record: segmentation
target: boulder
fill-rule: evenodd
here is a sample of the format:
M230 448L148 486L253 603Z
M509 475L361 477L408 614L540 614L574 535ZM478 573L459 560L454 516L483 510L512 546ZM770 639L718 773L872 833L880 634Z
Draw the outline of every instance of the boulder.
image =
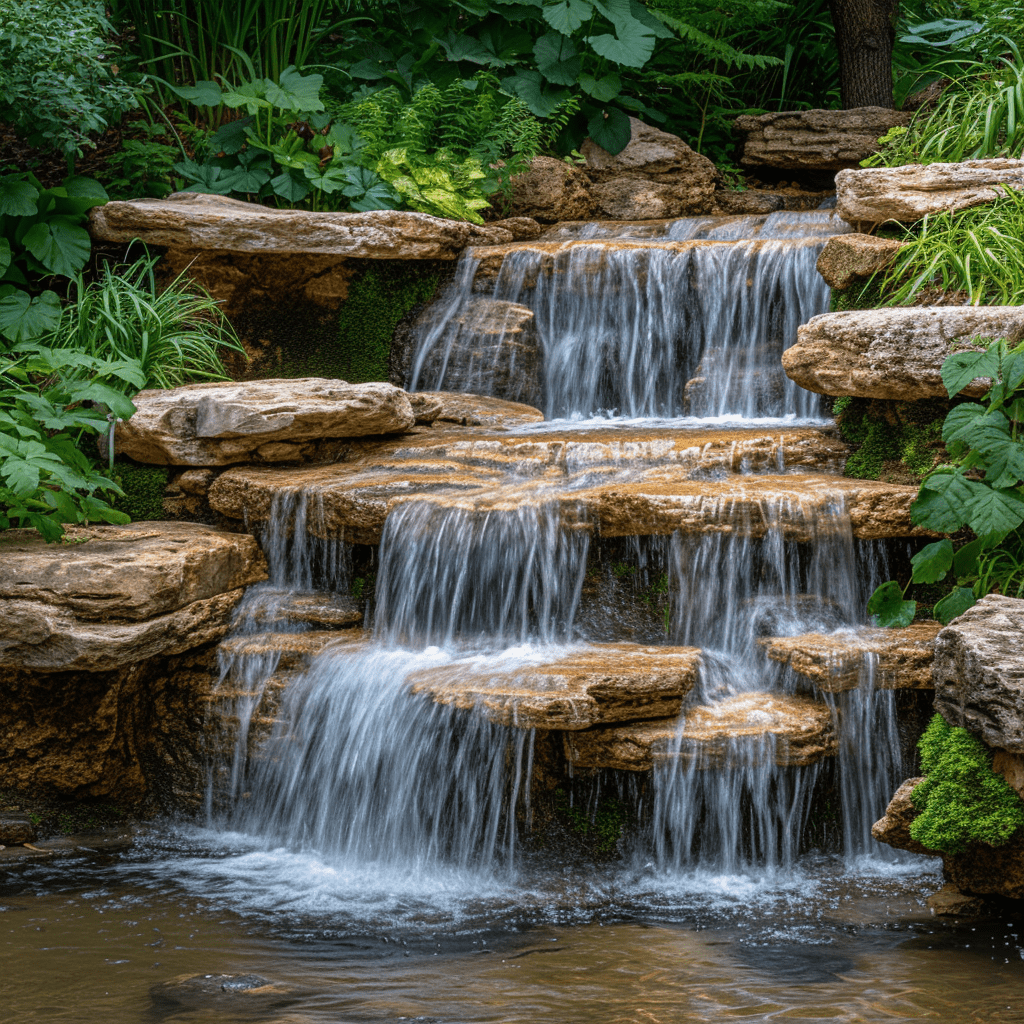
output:
M932 666L936 636L942 627L939 622L921 622L902 629L876 629L846 630L830 634L809 634L800 636L764 638L757 640L769 658L784 664L808 680L820 691L837 692L864 686L866 670L872 670L872 686L880 689L933 688Z
M1018 834L1006 844L999 847L992 847L984 843L972 843L962 854L944 857L944 873L951 883L964 894L1018 900L1024 899L1024 832Z
M922 776L904 780L890 801L883 817L874 823L871 829L872 838L895 848L923 855L936 856L935 852L928 849L910 836L910 827L918 812L911 801L911 794L916 787L925 780Z
M835 171L858 166L859 162L879 150L878 139L895 126L910 124L911 115L880 107L865 107L845 110L803 110L740 116L734 122L735 128L745 135L740 163L747 167L761 167L794 171Z
M28 816L3 813L0 817L0 846L18 845L35 842L37 835L36 827Z
M937 916L977 917L983 915L990 909L984 898L965 894L951 883L946 883L939 890L928 897L926 902L931 912Z
M841 171L836 177L837 211L841 218L855 225L872 225L892 220L909 224L931 214L956 211L993 201L1009 189L1024 189L1024 159L997 159Z
M1024 635L1024 600L993 594L984 598L942 630L936 640L934 672L936 690L935 707L951 725L963 727L978 735L988 746L1019 754L1024 753L1024 659L1021 655L1021 640Z
M125 243L135 240L176 250L211 250L268 255L285 253L382 259L455 259L468 244L498 244L512 240L514 234L501 228L484 227L410 211L380 210L364 212L318 212L273 208L218 196L195 193L177 193L165 199L141 199L111 202L90 210L89 231L96 240Z
M232 612L246 586L266 578L266 564L253 537L191 523L160 522L113 526L70 527L64 544L46 545L34 531L16 530L0 535L0 668L30 670L34 672L107 671L156 657L179 653L220 639L228 630Z
M898 241L860 233L848 233L830 238L826 243L817 261L817 270L833 290L843 290L887 268L902 244Z
M539 222L531 217L523 216L505 218L491 222L487 227L507 230L512 236L512 241L527 241L537 239L543 231Z
M950 352L958 348L983 347L989 339L1002 338L1015 345L1024 337L1024 307L937 306L860 310L823 314L812 318L798 329L797 342L783 353L782 364L787 375L804 389L822 394L908 401L948 396L941 377L941 365ZM962 393L968 396L981 396L991 384L985 379L976 379Z
M441 424L457 424L463 426L512 427L529 423L543 422L544 414L533 406L492 397L456 392L417 392L409 396L415 407L417 402L429 404L432 410L436 405L438 411L430 422Z
M386 383L348 384L343 381L314 378L191 384L172 389L142 391L133 399L137 410L130 420L118 422L115 438L117 452L144 463L201 466L216 466L249 461L261 462L297 461L309 455L319 441L405 431L413 426L415 418L408 396L400 389Z
M599 214L609 219L626 221L674 218L711 212L713 204L713 184L709 187L700 182L692 184L688 182L656 181L637 175L623 175L606 180L600 180L591 186L590 192Z
M500 659L475 659L415 673L408 679L414 693L428 693L436 703L476 711L501 724L552 730L579 730L602 724L679 714L684 696L695 686L701 653L695 648L662 646L646 647L634 644L597 644L550 661L505 666Z
M574 164L544 156L538 156L532 162L528 171L513 178L508 213L512 219L531 218L544 224L564 220L587 220L594 214L595 206L589 192L589 178Z

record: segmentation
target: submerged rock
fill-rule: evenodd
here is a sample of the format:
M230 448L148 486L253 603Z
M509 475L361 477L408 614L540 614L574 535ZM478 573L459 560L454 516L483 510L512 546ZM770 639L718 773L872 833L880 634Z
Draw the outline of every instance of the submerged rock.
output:
M965 728L979 736L988 746L1019 754L1024 753L1024 662L1020 643L1024 635L1024 600L993 594L984 598L943 629L936 640L934 673L936 690L935 707L950 724Z
M1024 337L1024 307L937 306L848 311L818 315L799 328L797 342L783 353L782 364L787 375L803 388L817 393L907 401L948 396L940 373L943 362L953 348L982 348L993 338L1005 338L1012 346ZM965 396L980 396L991 384L979 378L962 391Z
M257 974L236 975L207 974L205 975L183 976L152 986L149 991L154 1002L161 1005L192 1010L210 1010L234 1012L267 1011L287 1006L298 998L298 993L291 987L272 982Z
M832 289L843 290L887 268L902 245L899 241L854 232L835 236L827 241L817 261L817 270Z
M858 166L863 159L878 151L878 141L891 127L910 124L911 115L880 107L864 107L842 110L817 109L768 113L756 116L742 115L734 121L735 128L746 136L740 161L743 166L796 171L835 171Z
M872 225L892 220L910 224L932 214L957 211L994 201L1008 189L1024 189L1024 160L1001 158L950 163L914 164L890 168L874 168L840 171L836 178L838 216L853 225Z
M248 461L298 461L309 455L319 441L405 431L413 426L415 418L408 394L386 382L352 385L343 381L314 378L192 384L171 389L140 391L133 400L137 410L129 420L117 423L116 444L118 452L142 463L202 466L215 466Z

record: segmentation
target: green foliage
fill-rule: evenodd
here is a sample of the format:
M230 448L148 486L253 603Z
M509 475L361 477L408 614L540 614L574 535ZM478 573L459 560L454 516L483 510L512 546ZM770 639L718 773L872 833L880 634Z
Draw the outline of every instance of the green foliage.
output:
M594 852L601 857L607 857L615 853L626 819L624 809L620 801L612 797L601 800L590 815L576 806L571 806L563 791L559 790L556 795L556 807L564 816L573 832L583 839L588 840L592 843Z
M911 800L920 813L911 824L910 835L929 849L948 854L962 854L970 843L984 843L995 848L1004 845L1024 827L1024 803L1003 778L992 771L992 752L979 740L965 729L949 726L940 715L935 715L918 744L925 780L912 791Z
M941 433L952 461L937 467L924 481L910 512L915 523L938 533L954 533L968 526L977 538L954 552L949 540L928 545L913 559L914 571L910 583L935 583L953 573L959 586L932 610L942 622L963 612L974 600L996 590L1004 593L1024 591L1024 441L1020 434L1024 416L1024 345L1009 349L1005 341L995 341L984 350L952 353L943 363L942 376L951 399L979 376L993 381L983 403L964 402L955 406L946 417ZM878 588L871 601L884 610L879 620L897 615L893 587L902 596L906 589L891 581Z
M1024 233L1024 193L1006 188L1002 195L990 203L960 211L926 216L915 228L906 231L903 241L880 285L888 305L912 304L923 289L939 286L945 292L965 292L971 304L1024 305L1024 253L1019 242Z
M107 414L127 419L135 410L124 392L137 390L145 380L137 361L96 359L80 352L55 350L23 343L7 354L0 354L0 530L16 526L33 526L50 542L63 536L63 524L95 521L127 523L128 516L111 508L105 498L122 493L116 483L97 470L79 448L83 437L107 432L111 424Z
M169 469L165 466L144 466L125 460L118 460L114 466L112 477L123 493L113 503L114 508L130 517L132 521L164 520L163 498L169 475Z
M908 477L919 479L934 467L937 455L941 448L941 420L935 418L934 407L924 403L887 403L884 412L877 412L877 403L847 397L836 400L833 407L843 439L857 448L847 460L844 471L847 476L862 479L879 479L884 476L896 478L897 483Z
M168 127L138 120L126 128L121 147L105 158L103 169L95 172L111 199L126 200L141 198L162 198L174 190L174 165L182 156L179 147L166 142Z
M114 60L117 48L110 40L111 30L100 0L0 0L0 122L8 123L34 147L62 152L70 165L89 143L89 135L103 130L136 104L133 89L120 78Z
M60 318L59 297L51 290L38 291L39 282L50 277L75 277L84 267L91 252L91 239L85 227L88 210L107 201L106 193L97 181L84 177L69 176L56 188L45 189L33 174L27 172L0 176L0 335L10 342L30 340L52 330Z
M79 277L77 284L77 300L66 307L56 330L45 341L56 349L84 353L99 359L126 359L136 361L145 377L141 386L167 388L198 380L220 380L228 378L220 356L226 350L244 355L244 350L217 302L206 293L196 294L193 285L181 274L162 289L158 289L153 270L157 257L144 257L133 264L115 267L106 264L97 279L87 284Z

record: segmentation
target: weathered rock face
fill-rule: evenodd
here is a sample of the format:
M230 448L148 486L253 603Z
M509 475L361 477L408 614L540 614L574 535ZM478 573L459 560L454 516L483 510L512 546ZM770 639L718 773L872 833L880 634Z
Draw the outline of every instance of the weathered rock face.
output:
M247 253L308 253L320 256L341 256L381 259L455 259L468 244L499 244L513 240L513 233L502 228L483 227L409 211L317 212L271 208L218 196L180 192L168 198L115 201L93 209L90 214L90 233L98 240L126 243L138 239L148 244L188 250L216 250Z
M836 178L838 216L854 225L874 225L890 220L911 224L929 214L962 210L995 200L1008 189L1024 189L1024 160L1000 159L987 160L840 171Z
M911 794L916 787L925 780L922 776L904 780L888 804L884 816L873 824L871 831L873 838L897 849L902 849L914 853L936 856L935 852L928 849L910 836L910 827L918 812L911 801Z
M980 736L988 746L1019 754L1024 753L1024 660L1021 656L1021 640L1024 635L1024 601L999 595L988 595L937 634L934 669L936 692L935 707L950 724L963 727Z
M817 269L832 289L843 290L886 268L891 262L902 243L897 241L859 233L850 233L829 238L817 260Z
M564 220L587 220L595 213L595 204L589 193L589 178L576 166L551 157L537 156L531 164L528 172L513 178L509 212L510 216L516 218L529 217L544 224Z
M518 667L505 671L481 668L478 662L450 665L417 673L409 678L414 693L429 693L436 703L477 710L496 722L527 728L578 730L600 724L678 715L684 697L695 684L701 654L696 648L647 647L631 644L598 644L552 661Z
M818 690L837 692L860 686L867 671L873 672L873 686L882 689L929 689L933 687L932 666L936 636L942 627L939 622L921 622L902 629L868 629L830 634L810 634L801 636L765 638L758 641L770 659L783 663L800 675L810 680Z
M492 397L455 392L418 392L409 395L415 409L417 402L429 403L432 409L435 404L438 410L429 422L465 426L509 427L530 423L543 422L544 414L533 406Z
M408 396L400 389L385 383L350 385L345 382L315 378L192 384L173 389L141 391L134 400L137 410L130 420L118 422L115 441L118 452L143 463L202 466L215 466L247 461L267 462L298 461L309 455L316 442L331 439L400 432L412 428L415 418Z
M818 315L799 328L797 343L783 353L782 362L786 374L804 389L819 393L906 401L948 396L939 372L944 359L956 348L985 347L985 339L1006 338L1012 345L1024 338L1024 309L1017 307L983 307L936 306L851 311ZM977 379L962 392L967 396L978 396L986 392L989 382Z
M909 124L912 115L878 107L865 107L845 110L810 110L769 113L758 116L743 115L734 121L735 128L746 136L740 163L748 167L765 167L783 170L834 171L858 166L859 162L879 150L878 139L895 126Z
M671 757L693 762L700 769L732 764L736 743L766 737L772 738L758 752L781 766L811 764L836 752L836 738L831 715L827 707L806 698L754 693L731 698L716 704L688 709L681 735L676 720L659 720L566 733L564 739L566 756L571 765L582 768L612 768L631 771L650 771L656 759ZM746 750L739 756L749 764L750 751Z
M720 175L709 159L695 152L679 138L631 117L631 140L623 150L614 156L589 139L584 142L581 152L586 159L586 171L593 184L590 191L597 208L603 215L616 220L637 220L667 218L706 213L712 209L715 186Z
M996 896L1009 899L1024 899L1024 835L1019 834L1004 846L992 847L982 843L972 843L965 852L957 856L944 858L944 872L955 887L966 894Z
M34 531L16 530L0 535L0 668L39 672L106 671L154 657L178 653L218 639L227 631L231 613L245 586L266 578L266 564L253 538L193 523L136 523L125 527L99 526L68 528L68 544L46 545Z
M487 225L488 229L502 229L511 233L513 241L526 241L535 239L540 236L542 229L541 225L534 218L524 216L510 217L494 221Z

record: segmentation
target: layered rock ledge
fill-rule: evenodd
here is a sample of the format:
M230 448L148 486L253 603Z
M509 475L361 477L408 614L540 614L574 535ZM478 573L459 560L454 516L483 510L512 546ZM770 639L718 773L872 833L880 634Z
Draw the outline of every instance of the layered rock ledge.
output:
M511 243L516 234L501 227L484 227L410 211L324 212L277 209L218 196L179 192L167 198L114 201L91 210L89 231L96 240L125 243L137 240L182 251L208 250L260 254L307 254L379 259L429 259L454 260L467 245Z
M129 420L116 424L115 450L140 462L160 465L217 466L241 462L296 462L309 457L323 440L402 432L414 426L415 416L408 394L388 383L349 384L343 381L318 378L295 379L191 384L172 389L140 391L133 400L137 411Z
M913 223L928 215L944 212L954 212L993 201L1010 189L1024 189L1024 159L996 159L895 167L841 170L836 176L837 212L842 219L854 225L874 225L888 221Z
M880 107L865 107L843 110L809 110L769 113L757 116L744 115L734 120L734 127L746 136L740 161L743 166L798 171L834 171L858 166L859 162L879 150L878 140L893 127L910 124L911 115Z
M828 692L840 692L868 684L878 689L931 689L934 685L932 671L936 638L942 626L937 622L921 622L902 629L865 629L827 634L811 634L789 637L761 638L758 642L770 659L782 663L812 683L816 689Z
M817 260L817 270L833 290L844 290L856 283L861 282L888 267L902 245L900 241L859 233L847 233L829 238Z
M1005 338L1012 345L1024 338L1024 307L941 306L874 309L831 313L816 316L799 328L797 342L783 353L782 362L786 374L801 387L820 394L899 400L948 397L941 376L941 365L950 352L960 348L983 348L992 339ZM991 384L985 379L976 379L962 393L968 396L980 396Z

